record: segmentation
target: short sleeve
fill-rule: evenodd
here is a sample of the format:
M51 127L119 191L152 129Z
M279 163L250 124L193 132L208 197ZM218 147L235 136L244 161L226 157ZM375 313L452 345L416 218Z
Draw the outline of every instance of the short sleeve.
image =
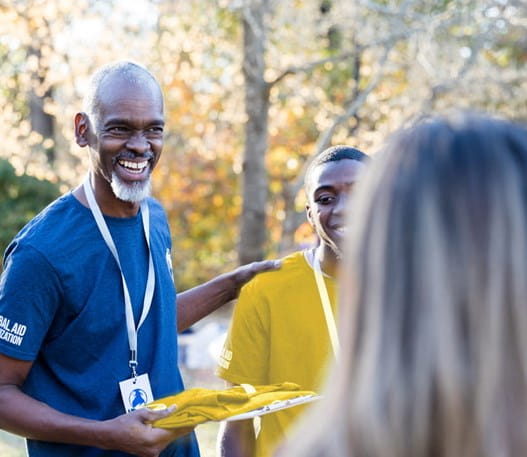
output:
M16 244L11 245L4 260L4 270L0 278L0 352L11 357L27 361L35 359L47 333L60 302L61 292L60 282L56 273L39 251L30 246Z
M217 369L217 375L234 384L248 383L255 385L266 384L267 380L269 356L269 313L267 300L260 293L257 281L253 280L244 287L235 306L230 328L220 357Z

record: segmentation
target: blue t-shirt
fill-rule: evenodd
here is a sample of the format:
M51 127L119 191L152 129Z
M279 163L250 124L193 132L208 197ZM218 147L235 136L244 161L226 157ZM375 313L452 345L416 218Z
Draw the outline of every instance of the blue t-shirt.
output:
M124 413L118 382L130 378L129 351L121 276L117 264L99 231L91 212L70 193L51 204L23 228L7 249L4 258L4 271L0 280L0 352L16 359L34 362L22 389L25 393L64 413L97 420L106 420ZM150 220L150 241L156 277L152 306L138 333L138 374L148 373L155 399L184 390L177 363L176 295L170 258L171 238L165 214L160 204L149 198ZM131 218L105 218L117 248L132 301L136 325L141 315L148 267L148 252L140 214ZM67 456L123 456L127 454L84 447L27 440L30 457ZM199 457L196 437L192 434L173 443L162 455L173 457Z

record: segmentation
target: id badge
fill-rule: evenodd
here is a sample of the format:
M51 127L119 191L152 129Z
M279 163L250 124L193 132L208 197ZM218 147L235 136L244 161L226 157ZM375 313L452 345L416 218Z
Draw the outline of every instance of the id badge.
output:
M149 380L148 374L146 373L139 376L121 381L119 385L125 410L127 413L143 407L148 403L154 400Z

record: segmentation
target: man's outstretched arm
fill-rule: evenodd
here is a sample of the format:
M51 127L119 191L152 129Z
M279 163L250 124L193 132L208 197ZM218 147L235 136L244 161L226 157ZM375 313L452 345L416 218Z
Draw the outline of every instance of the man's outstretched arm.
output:
M220 275L213 279L205 283L183 292L177 294L178 320L178 331L181 332L220 307L233 300L237 297L243 285L249 281L257 274L262 272L274 270L280 268L281 264L281 260L265 260L241 266L227 273Z

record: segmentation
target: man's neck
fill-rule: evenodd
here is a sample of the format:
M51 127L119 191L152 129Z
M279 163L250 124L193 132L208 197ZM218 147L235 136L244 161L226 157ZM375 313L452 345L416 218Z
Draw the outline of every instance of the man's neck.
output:
M334 251L328 246L324 244L320 244L319 246L314 249L314 254L320 263L320 267L323 273L327 275L332 277L336 277L338 268L339 261Z

